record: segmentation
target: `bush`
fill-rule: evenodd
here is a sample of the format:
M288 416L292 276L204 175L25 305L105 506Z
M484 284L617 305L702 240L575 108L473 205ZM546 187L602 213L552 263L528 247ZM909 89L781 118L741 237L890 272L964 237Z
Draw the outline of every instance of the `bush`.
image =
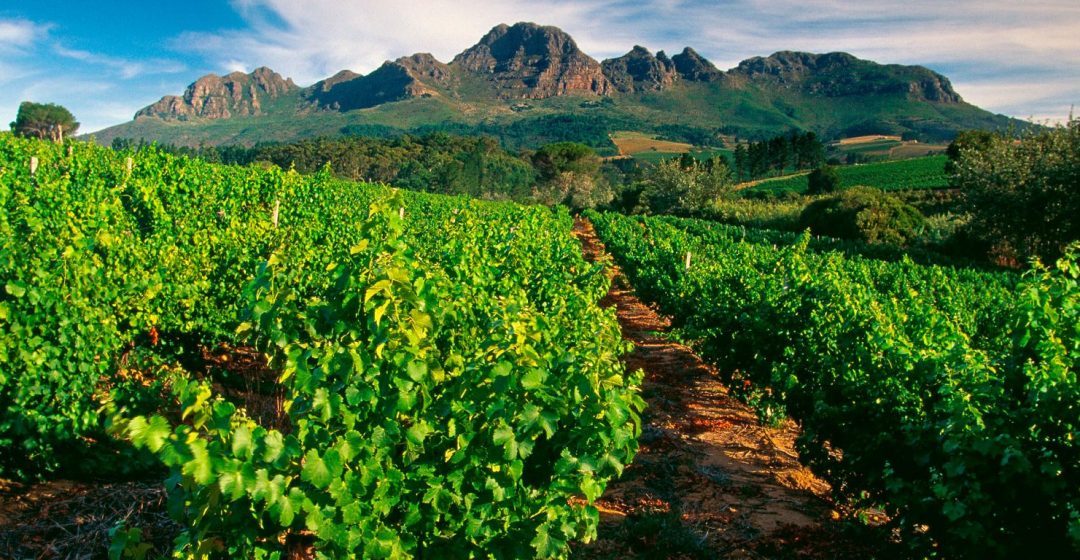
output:
M645 175L642 182L643 196L647 211L651 213L690 213L705 210L716 200L731 190L733 183L730 171L723 159L717 158L702 162L685 155L681 158L674 158L661 161Z
M968 231L972 237L991 246L991 251L1000 261L1016 263L1036 256L1050 262L1061 256L1066 245L1080 238L1080 121L1074 118L1067 125L1025 135L1018 141L1000 136L994 136L959 145L957 158L953 163L955 185L965 193L972 219Z
M808 194L824 194L838 191L841 187L841 182L839 174L834 166L824 165L810 172L808 179Z
M913 242L925 227L925 219L918 210L895 197L878 190L865 187L856 187L837 195L816 201L807 206L800 216L800 225L811 230L815 234L841 238L856 239L872 243L886 243L905 246Z

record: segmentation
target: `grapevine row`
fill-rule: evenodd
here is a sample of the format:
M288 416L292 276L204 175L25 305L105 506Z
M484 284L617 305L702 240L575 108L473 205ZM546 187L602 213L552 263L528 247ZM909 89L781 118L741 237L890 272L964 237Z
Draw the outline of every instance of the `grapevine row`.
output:
M1020 280L1009 274L877 260L812 248L809 236L778 243L777 237L705 222L592 213L598 233L639 292L673 316L682 334L766 411L784 410L801 424L800 456L831 483L838 495L857 504L883 506L919 554L969 557L1008 556L1035 549L1071 555L1080 547L1080 449L1076 441L1080 420L1080 391L1075 368L1080 337L1080 268L1074 254L1050 269L1035 268Z

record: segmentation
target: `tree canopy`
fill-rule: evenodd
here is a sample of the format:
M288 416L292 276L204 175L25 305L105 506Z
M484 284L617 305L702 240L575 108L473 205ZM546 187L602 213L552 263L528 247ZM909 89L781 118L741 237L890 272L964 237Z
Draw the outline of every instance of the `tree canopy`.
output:
M37 103L26 101L20 104L17 115L16 120L10 124L12 132L19 136L53 140L59 142L66 135L70 136L77 132L79 125L70 111L62 106L52 103Z
M965 194L972 219L968 227L969 233L990 248L991 256L1001 262L1016 264L1035 256L1049 263L1062 256L1067 245L1080 239L1080 119L1072 119L1066 124L1049 129L1028 131L1018 139L1002 135L969 136L966 142L958 143L953 169L953 182Z

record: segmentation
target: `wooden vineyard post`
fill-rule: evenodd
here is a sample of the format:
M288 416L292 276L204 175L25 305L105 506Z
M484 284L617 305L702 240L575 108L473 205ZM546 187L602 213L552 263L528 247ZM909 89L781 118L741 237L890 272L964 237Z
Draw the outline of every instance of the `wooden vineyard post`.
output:
M691 253L687 251L685 258L685 270L690 270L691 266Z
M277 228L279 223L280 199L275 200L275 206L272 215L272 222L274 227Z
M405 210L404 207L400 207L402 208L399 208L399 218L404 219Z
M73 156L73 145L71 145L69 144L67 148L67 155L69 158Z
M126 170L128 175L132 174L133 166L133 158L129 157L128 157L125 162L126 166Z
M29 168L31 176L35 175L39 165L39 159L35 156L31 156L29 164Z

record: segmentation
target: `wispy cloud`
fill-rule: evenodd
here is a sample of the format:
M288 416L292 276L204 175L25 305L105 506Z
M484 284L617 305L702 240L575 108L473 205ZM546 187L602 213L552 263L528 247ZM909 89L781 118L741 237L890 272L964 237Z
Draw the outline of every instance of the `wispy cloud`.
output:
M386 60L420 51L430 52L445 60L472 44L492 27L500 23L529 20L566 26L568 22L586 22L611 1L589 0L581 2L536 2L525 0L511 0L497 3L479 0L445 0L389 2L321 0L298 2L287 0L244 0L233 3L248 23L247 29L184 33L170 44L177 50L202 53L222 71L241 62L247 69L265 64L301 83L311 83L346 68L362 72L370 71Z
M50 26L44 25L40 25L28 20L22 19L0 19L0 51L28 47L38 40L44 37L48 32Z
M60 56L88 64L105 67L114 71L123 79L131 79L145 75L177 73L187 71L187 66L177 61L156 58L137 61L105 55L84 50L68 48L57 42L53 47L53 51Z

